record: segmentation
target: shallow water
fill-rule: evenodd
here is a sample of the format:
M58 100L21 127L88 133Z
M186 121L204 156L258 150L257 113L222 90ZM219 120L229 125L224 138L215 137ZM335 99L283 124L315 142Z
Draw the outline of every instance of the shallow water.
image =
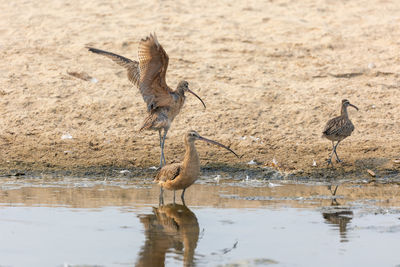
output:
M105 181L84 179L1 179L0 187L0 266L163 266L192 266L396 266L400 264L400 256L398 252L400 236L400 209L399 186L395 184L369 184L343 180L335 193L336 185L286 183L282 181L261 181L257 180L243 181L204 179L186 191L186 207L176 203L158 207L158 187L146 179L135 181L117 179ZM171 203L172 192L166 192L165 203Z

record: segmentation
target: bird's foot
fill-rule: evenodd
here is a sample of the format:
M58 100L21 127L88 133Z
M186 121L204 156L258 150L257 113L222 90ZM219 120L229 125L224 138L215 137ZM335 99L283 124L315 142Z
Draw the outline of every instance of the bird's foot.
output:
M336 160L337 163L341 163L342 161L342 159L341 161L338 157Z
M331 159L327 159L327 162L328 166L331 165L333 166L332 160Z
M157 167L156 172L157 172L162 169L163 165L161 165Z

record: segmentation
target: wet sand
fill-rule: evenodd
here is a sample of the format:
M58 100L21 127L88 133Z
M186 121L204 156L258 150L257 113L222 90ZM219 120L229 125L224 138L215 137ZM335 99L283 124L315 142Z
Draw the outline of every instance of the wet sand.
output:
M145 115L145 106L137 89L130 84L123 69L107 59L90 53L84 47L88 45L107 50L135 59L139 40L154 30L170 57L167 81L173 89L180 79L188 80L190 87L208 104L205 111L195 97L188 96L183 110L173 123L165 147L168 162L181 160L184 152L182 138L187 129L195 129L202 135L226 144L243 156L240 160L214 147L198 145L202 164L216 171L225 168L255 169L262 172L266 165L283 173L312 177L368 176L366 169L372 169L379 177L398 175L400 165L396 159L400 158L400 103L399 87L400 61L398 55L400 28L400 6L396 1L368 0L344 1L250 1L234 4L229 1L210 2L154 1L117 2L72 0L67 2L43 1L39 2L3 2L0 22L0 174L60 172L81 175L87 174L112 173L115 168L126 169L145 176L154 174L147 168L158 164L159 150L157 132L138 132ZM359 112L350 109L350 116L356 128L353 134L339 146L338 153L345 162L328 169L325 162L332 144L320 136L327 119L339 114L340 100L346 98L360 108ZM70 76L71 72L83 73L97 80L85 80ZM252 160L260 165L247 165Z

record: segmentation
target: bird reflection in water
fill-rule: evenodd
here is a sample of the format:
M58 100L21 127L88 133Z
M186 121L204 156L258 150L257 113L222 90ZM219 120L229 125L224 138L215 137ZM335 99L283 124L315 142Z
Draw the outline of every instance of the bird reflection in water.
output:
M336 195L339 185L335 185L334 190L331 184L328 188L333 196L331 204L332 208L328 211L322 213L323 217L326 221L326 223L339 228L340 238L340 242L348 242L347 233L347 226L351 221L353 217L353 212L348 207L340 206L340 204L337 200Z
M153 208L153 214L139 215L140 220L143 224L145 229L145 242L139 254L136 266L165 266L165 261L166 253L171 252L181 255L183 249L183 266L194 266L194 255L199 237L199 225L196 216L187 206L172 203Z

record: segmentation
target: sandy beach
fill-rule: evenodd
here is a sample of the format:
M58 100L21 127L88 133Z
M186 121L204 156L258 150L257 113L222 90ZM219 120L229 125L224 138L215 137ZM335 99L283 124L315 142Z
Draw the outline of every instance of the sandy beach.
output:
M173 90L181 79L187 80L191 89L205 101L207 109L192 95L188 95L183 109L171 126L165 146L167 162L181 161L184 151L183 134L193 128L203 136L224 143L243 156L239 159L219 148L202 144L197 145L203 166L254 168L272 167L282 172L303 176L325 177L345 175L368 175L367 168L378 176L397 175L400 170L400 56L400 4L396 1L377 0L333 1L294 1L284 0L232 2L228 1L120 1L73 1L1 2L0 36L0 174L4 175L16 170L27 171L105 169L109 168L146 169L159 164L158 132L138 132L146 115L146 107L138 90L127 79L125 70L110 60L87 51L87 45L136 59L139 40L156 31L159 40L169 55L167 82ZM321 137L326 121L340 113L341 101L344 97L360 108L359 112L349 108L349 115L356 129L338 148L339 155L344 162L328 168L326 162L331 150L331 142Z

